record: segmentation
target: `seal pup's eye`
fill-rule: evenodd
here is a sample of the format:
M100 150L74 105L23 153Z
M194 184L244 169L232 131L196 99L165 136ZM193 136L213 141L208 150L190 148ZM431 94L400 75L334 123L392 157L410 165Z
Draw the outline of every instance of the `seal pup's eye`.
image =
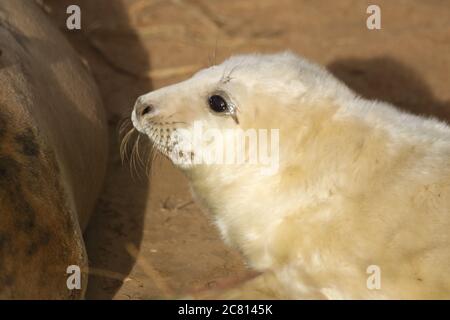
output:
M209 107L214 113L222 115L229 116L234 120L236 124L239 124L239 121L237 117L237 112L236 114L237 109L234 103L231 101L226 93L215 93L208 98L208 101Z
M210 107L214 112L221 113L228 111L229 111L229 108L227 103L224 98L219 95L213 95L209 98L208 102Z

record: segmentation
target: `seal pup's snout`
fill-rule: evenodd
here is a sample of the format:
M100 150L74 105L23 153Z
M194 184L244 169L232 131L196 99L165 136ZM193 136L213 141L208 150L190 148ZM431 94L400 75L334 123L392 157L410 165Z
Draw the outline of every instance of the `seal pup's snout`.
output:
M145 119L147 119L155 115L156 113L156 109L154 105L154 104L147 102L141 97L139 97L136 102L133 109L132 116L132 121L134 126L137 130L142 132L145 127L145 122L144 124Z

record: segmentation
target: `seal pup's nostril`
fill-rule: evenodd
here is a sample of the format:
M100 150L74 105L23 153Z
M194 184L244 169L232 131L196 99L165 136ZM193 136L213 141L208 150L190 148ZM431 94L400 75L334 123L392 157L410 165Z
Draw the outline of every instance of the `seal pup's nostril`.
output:
M148 114L152 113L154 110L154 106L151 104L147 104L139 102L138 103L135 109L136 113L136 116L139 118L143 117Z
M153 106L151 105L147 105L149 106L146 106L142 109L141 114L141 116L143 116L151 112L152 112L153 108Z

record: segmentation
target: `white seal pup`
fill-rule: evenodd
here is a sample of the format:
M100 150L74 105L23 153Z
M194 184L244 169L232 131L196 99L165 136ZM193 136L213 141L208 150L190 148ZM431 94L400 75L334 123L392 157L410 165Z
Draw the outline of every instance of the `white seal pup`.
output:
M226 241L241 251L251 267L261 272L260 276L217 296L224 298L286 298L371 299L450 298L450 129L445 123L405 113L386 103L366 100L358 96L323 68L290 53L269 55L246 55L232 57L221 64L201 71L186 81L145 94L137 100L132 116L135 128L149 137L157 148L182 169L189 178L194 192L210 213ZM207 146L214 146L219 139L206 139L194 144L189 135L197 124L220 133L229 140L230 129L251 130L279 130L278 147L269 149L278 153L276 169L268 174L261 170L267 163L245 161L225 163L190 161ZM246 145L244 158L249 159L251 147Z

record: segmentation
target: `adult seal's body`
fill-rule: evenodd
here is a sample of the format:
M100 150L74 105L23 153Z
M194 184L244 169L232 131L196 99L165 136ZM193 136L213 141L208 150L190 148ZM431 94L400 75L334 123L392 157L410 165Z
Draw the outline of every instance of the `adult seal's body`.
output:
M288 53L276 55L253 55L233 57L221 64L201 71L187 81L154 91L138 98L132 117L136 129L149 136L157 148L181 167L189 178L195 193L212 215L226 241L241 250L251 266L263 274L238 287L217 296L228 298L450 298L450 128L442 122L403 113L389 104L361 99L324 69L294 55ZM207 137L198 144L189 140L195 124L224 133L224 139L242 130L279 129L279 150L278 169L268 174L259 169L264 165L258 162L224 163L187 161L223 139ZM251 146L243 148L247 160Z
M105 170L107 140L104 114L94 81L85 67L63 37L48 21L44 13L32 1L20 0L0 0L0 237L0 299L57 299L82 297L86 288L87 274L87 258L82 237L82 231L86 224L102 183ZM68 290L66 269L71 265L77 265L82 272L80 289Z

